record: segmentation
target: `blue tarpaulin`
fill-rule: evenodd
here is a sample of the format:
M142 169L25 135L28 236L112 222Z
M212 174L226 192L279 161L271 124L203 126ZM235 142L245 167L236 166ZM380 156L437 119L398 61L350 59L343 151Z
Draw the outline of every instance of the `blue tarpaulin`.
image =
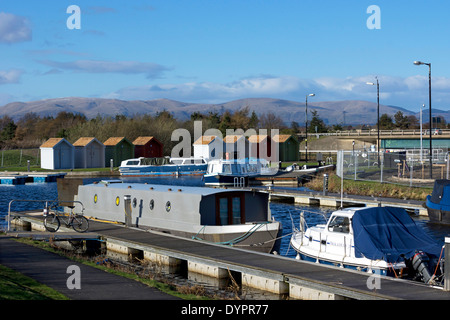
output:
M402 261L402 254L407 258L414 256L416 250L420 250L430 255L439 257L441 250L441 246L434 241L428 234L415 223L403 208L385 207L376 207L355 211L352 220L352 224L354 235L355 253L356 257L365 257L374 260L381 259L391 263Z

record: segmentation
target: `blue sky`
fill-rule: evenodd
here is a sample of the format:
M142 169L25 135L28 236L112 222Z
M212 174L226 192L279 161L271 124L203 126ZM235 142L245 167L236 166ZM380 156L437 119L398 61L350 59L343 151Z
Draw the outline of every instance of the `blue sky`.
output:
M310 101L357 100L376 101L376 88L365 84L379 76L381 104L394 105L417 111L423 103L428 104L428 66L413 66L414 59L432 63L433 87L433 108L448 110L450 105L450 18L450 3L445 0L422 1L306 0L202 0L107 1L93 0L49 1L8 1L0 0L0 105L15 101L26 101L73 96L114 98L127 100L142 99L147 100L165 98L188 102L217 103L243 98L266 97L303 101L307 93L317 94ZM72 16L65 11L71 4L80 7L81 29L68 29L66 22ZM380 29L368 29L367 20L373 16L366 10L371 4L380 7Z

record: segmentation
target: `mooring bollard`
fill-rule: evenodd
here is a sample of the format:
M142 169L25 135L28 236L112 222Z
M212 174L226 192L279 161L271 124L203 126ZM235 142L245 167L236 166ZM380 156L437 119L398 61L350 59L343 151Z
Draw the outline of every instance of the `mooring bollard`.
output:
M444 264L444 290L446 291L450 291L450 237L445 237L445 249L444 262L445 260L446 264Z
M325 197L328 193L328 180L329 176L328 174L324 174L323 177L324 177L323 180L323 194Z
M124 195L124 200L125 218L125 224L127 227L131 227L132 225L132 216L131 199L131 195Z

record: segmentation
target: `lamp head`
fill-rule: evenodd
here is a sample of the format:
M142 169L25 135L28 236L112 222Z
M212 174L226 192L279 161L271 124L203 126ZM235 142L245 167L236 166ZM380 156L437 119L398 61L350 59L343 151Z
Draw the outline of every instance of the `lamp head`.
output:
M312 97L316 95L313 93L311 94L307 95Z
M414 61L413 64L416 65L420 65L425 64L423 62L419 61Z
M367 85L376 85L374 83L370 82L366 82Z

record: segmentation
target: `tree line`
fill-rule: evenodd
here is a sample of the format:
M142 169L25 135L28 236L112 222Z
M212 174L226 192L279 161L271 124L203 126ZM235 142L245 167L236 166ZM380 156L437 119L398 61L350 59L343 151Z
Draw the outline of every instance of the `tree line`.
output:
M43 142L53 137L64 138L73 143L81 137L96 137L99 141L104 142L110 137L123 136L132 141L140 136L155 136L164 146L164 154L169 154L174 145L179 142L171 140L172 133L175 129L182 128L187 129L193 137L195 121L201 121L203 131L210 129L219 129L225 137L227 129L241 129L245 131L249 129L279 129L280 133L293 134L296 130L286 126L281 118L273 113L258 115L254 112L250 112L249 106L234 112L228 111L220 113L216 111L210 111L206 113L196 112L192 113L189 120L184 121L174 118L172 114L164 110L154 115L146 114L130 116L121 115L111 116L98 115L94 118L88 119L85 115L63 111L54 116L40 116L34 113L28 113L16 121L6 115L0 118L0 149L33 148L39 147Z
M124 136L131 141L140 136L154 136L164 144L164 154L170 154L170 151L177 142L170 141L172 133L175 129L182 128L187 129L193 137L194 121L202 121L202 131L209 129L219 129L225 137L227 129L241 129L245 131L249 129L267 129L269 134L271 129L278 129L281 134L294 134L305 131L305 126L293 121L288 127L279 116L272 112L258 115L247 106L239 110L232 112L227 110L223 112L211 111L205 113L197 112L192 113L189 120L183 121L174 118L172 114L164 110L154 115L149 114L129 116L122 115L110 116L97 115L97 117L89 119L83 114L62 111L55 116L40 116L34 113L28 113L16 121L6 115L0 118L0 149L33 148L39 147L46 140L53 137L66 138L69 142L73 143L81 137L95 137L102 142L113 136ZM419 128L419 121L413 116L404 116L400 110L392 117L387 114L380 115L380 129L412 129ZM308 125L308 133L320 133L352 129L355 127L336 124L329 126L322 120L316 110L312 110ZM441 127L446 126L444 118L439 122ZM426 123L423 128L428 128Z

